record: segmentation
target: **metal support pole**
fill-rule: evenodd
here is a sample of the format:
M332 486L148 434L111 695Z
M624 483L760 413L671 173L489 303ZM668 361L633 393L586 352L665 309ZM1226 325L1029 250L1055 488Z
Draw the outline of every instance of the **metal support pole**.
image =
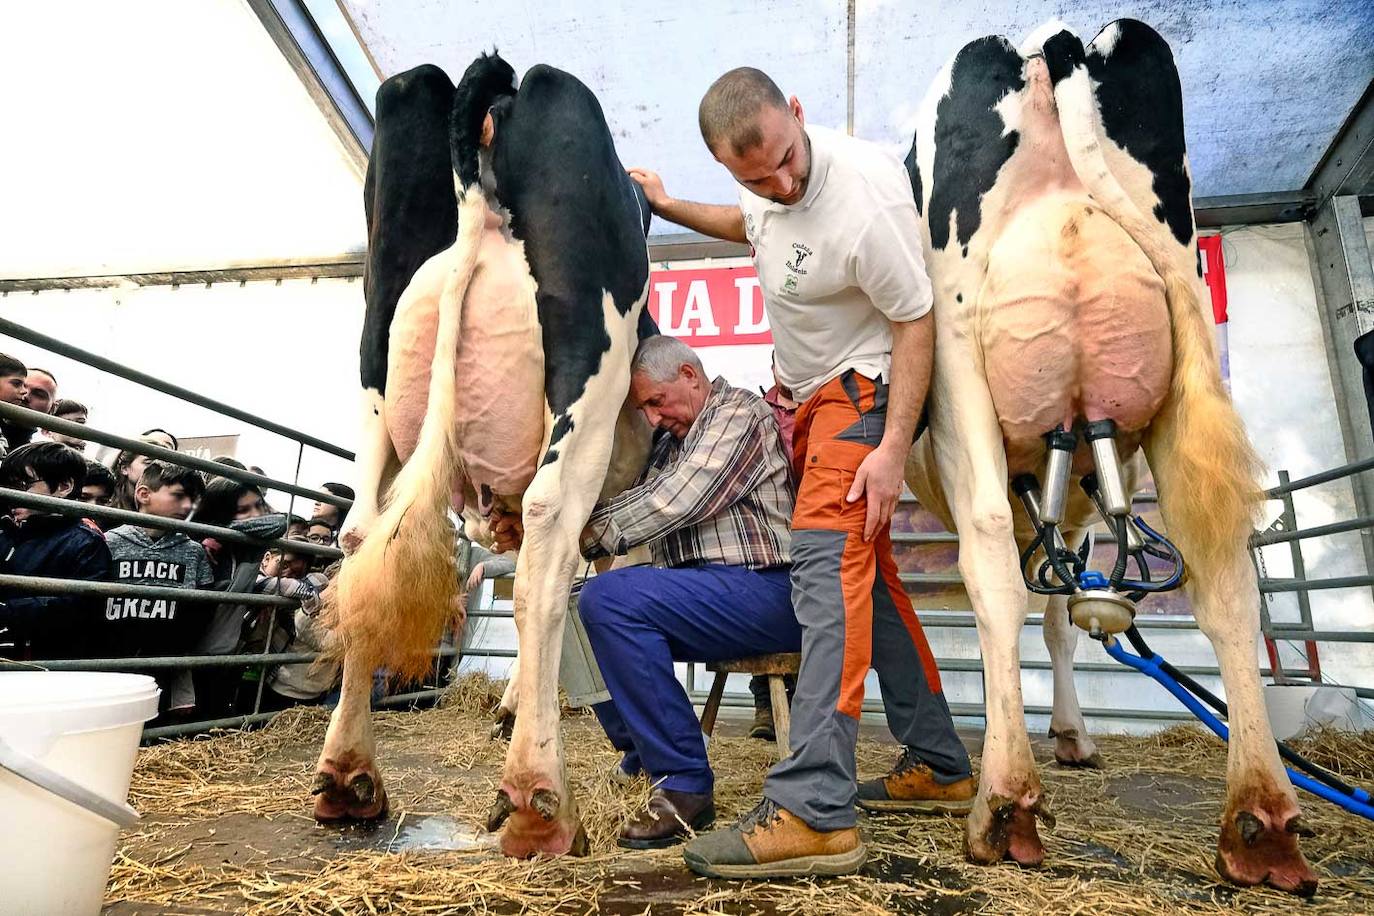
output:
M1347 462L1354 462L1374 457L1374 436L1365 392L1362 368L1354 353L1354 339L1374 328L1374 267L1364 232L1358 196L1350 194L1332 196L1320 205L1307 229L1307 242L1316 285L1322 305L1319 309ZM1358 516L1374 514L1374 474L1366 472L1350 476ZM1361 537L1367 570L1374 570L1374 536L1364 531Z
M1289 544L1294 580L1306 581L1305 563L1300 539L1293 539ZM1282 518L1285 529L1289 531L1298 531L1298 526L1292 493L1287 491L1282 495L1283 513ZM1311 630L1313 626L1311 605L1309 593L1305 590L1297 592L1297 598L1301 624L1304 629ZM1290 482L1287 470L1280 470L1278 474L1280 487ZM1316 668L1315 659L1307 658L1309 677ZM1276 645L1274 666L1277 670L1281 663L1278 659L1279 651Z

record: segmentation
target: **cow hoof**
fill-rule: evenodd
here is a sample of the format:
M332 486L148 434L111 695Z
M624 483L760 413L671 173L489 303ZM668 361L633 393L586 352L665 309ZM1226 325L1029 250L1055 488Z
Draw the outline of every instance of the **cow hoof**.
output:
M510 816L516 810L516 806L505 789L499 789L496 799L488 813L486 821L486 831L493 832L499 830Z
M379 774L374 766L368 763L353 767L340 766L331 761L323 761L315 777L311 793L314 798L314 816L320 823L374 820L385 816L388 808L388 799Z
M1082 737L1079 731L1074 728L1056 730L1051 728L1048 735L1056 740L1055 759L1060 766L1071 768L1100 769L1105 768L1105 761L1090 738Z
M532 794L530 805L545 821L552 821L558 813L559 801L557 794L548 789L539 789Z
M501 837L501 848L504 855L514 858L528 858L538 855L560 856L569 855L580 857L588 855L590 850L588 837L580 821L575 819L545 821L540 814L522 811L513 815Z
M501 787L487 820L487 828L490 833L505 826L501 836L501 849L505 855L517 858L526 858L536 855L588 855L589 841L571 800L564 802L559 793L545 786L526 793L507 784Z
M1070 769L1106 769L1106 763L1101 754L1094 753L1081 758L1061 757L1057 754L1054 755L1054 762L1060 766L1066 766Z
M513 734L516 716L514 712L504 706L499 706L495 714L494 721L490 733L490 740L510 740Z
M1280 803L1274 808L1292 811L1285 817L1274 813L1259 804L1249 809L1229 810L1223 818L1216 862L1217 872L1228 881L1241 886L1268 885L1276 889L1306 897L1312 896L1318 888L1318 878L1305 859L1299 847L1298 838L1313 834L1292 805Z
M1036 867L1043 863L1044 847L1039 837L1036 823L1037 817L1053 829L1056 820L1039 798L1027 805L1007 797L993 794L986 801L978 800L968 818L965 839L966 854L971 861L982 864L993 864L1007 858L1024 867Z

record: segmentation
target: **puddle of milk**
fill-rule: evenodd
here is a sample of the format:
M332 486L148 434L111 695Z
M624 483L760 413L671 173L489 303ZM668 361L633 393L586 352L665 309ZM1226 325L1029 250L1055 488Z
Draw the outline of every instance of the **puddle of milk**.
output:
M499 844L499 836L474 830L468 825L446 815L436 815L412 818L406 817L393 836L378 844L389 851L416 850L456 851L490 848L496 848Z

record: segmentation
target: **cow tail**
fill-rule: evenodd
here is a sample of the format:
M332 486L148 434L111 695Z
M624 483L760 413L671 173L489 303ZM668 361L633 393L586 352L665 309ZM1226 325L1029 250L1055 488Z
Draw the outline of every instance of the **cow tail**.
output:
M383 512L356 552L345 560L334 583L331 601L340 650L356 654L374 667L385 667L400 681L420 676L432 667L432 654L446 626L462 614L457 566L455 530L449 518L459 458L456 424L456 364L461 335L464 297L476 266L489 206L480 188L470 188L460 194L457 238L451 251L450 269L440 301L435 349L424 416L416 449L397 475L386 495Z
M1145 437L1147 456L1167 455L1169 460L1152 462L1162 513L1188 564L1191 578L1206 580L1233 572L1237 547L1248 543L1264 496L1258 483L1263 467L1222 382L1210 310L1205 310L1190 258L1163 223L1143 214L1108 166L1102 145L1100 117L1079 40L1066 32L1049 40L1045 49L1066 148L1074 170L1095 201L1130 235L1163 280L1171 328L1173 364L1170 388Z
M481 187L481 171L479 159L484 122L489 112L496 119L498 103L508 99L516 93L514 70L496 53L480 55L467 69L455 90L449 130L451 159L458 181L458 193L461 199L466 189Z

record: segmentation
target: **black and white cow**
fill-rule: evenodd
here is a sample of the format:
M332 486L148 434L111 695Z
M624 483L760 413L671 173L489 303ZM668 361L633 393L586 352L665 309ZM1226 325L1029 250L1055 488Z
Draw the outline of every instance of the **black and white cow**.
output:
M960 535L959 565L977 619L986 683L987 724L979 794L967 824L967 849L974 860L1037 863L1044 857L1034 817L1046 814L1023 718L1018 646L1029 603L1018 555L1030 542L1031 528L1009 498L1009 478L1045 469L1045 433L1114 419L1123 458L1144 454L1155 477L1163 518L1189 566L1189 591L1199 626L1215 647L1230 713L1228 788L1216 866L1227 879L1311 894L1317 883L1296 842L1305 829L1265 715L1257 663L1259 595L1246 547L1260 499L1257 460L1222 384L1206 297L1199 282L1179 79L1169 47L1154 30L1134 20L1109 24L1088 47L1057 22L1037 31L1019 50L1002 37L982 38L965 46L936 80L923 105L908 164L922 220L924 250L934 286L937 337L928 434L918 443L908 464L908 482L924 504L943 514ZM1056 693L1052 725L1061 761L1088 764L1096 757L1073 692L1071 665L1076 633L1058 596L1046 607L1045 634L1054 661ZM1065 534L1074 545L1093 519L1093 508L1073 486ZM1075 478L1093 470L1085 444L1073 457Z
M586 842L565 775L558 729L557 665L579 537L597 498L624 488L644 466L650 430L638 412L626 406L631 359L640 338L657 332L646 311L648 205L618 160L603 113L591 91L573 76L546 66L533 67L517 87L513 69L495 54L475 60L456 89L441 70L428 65L391 78L378 91L376 136L364 189L369 231L362 365L364 424L356 502L344 525L345 560L328 596L344 650L343 696L333 715L318 766L315 811L320 820L377 817L388 804L375 763L368 702L372 672L380 666L401 674L423 670L444 626L460 613L449 509L462 511L470 534L482 537L494 512L521 513L525 533L514 582L520 665L511 693L520 709L491 826L510 818L501 846L510 855L580 851Z

